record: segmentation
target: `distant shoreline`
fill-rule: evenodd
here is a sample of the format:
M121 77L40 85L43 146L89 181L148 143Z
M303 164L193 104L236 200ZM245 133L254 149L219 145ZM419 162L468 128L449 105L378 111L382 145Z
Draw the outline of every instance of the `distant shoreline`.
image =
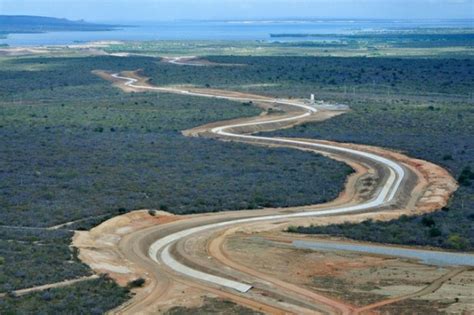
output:
M127 27L132 27L134 26L123 25L90 23L82 20L78 21L73 21L65 19L54 18L38 16L8 15L0 15L0 38L5 39L8 35L15 34L41 34L53 32L87 32L108 31L112 31Z

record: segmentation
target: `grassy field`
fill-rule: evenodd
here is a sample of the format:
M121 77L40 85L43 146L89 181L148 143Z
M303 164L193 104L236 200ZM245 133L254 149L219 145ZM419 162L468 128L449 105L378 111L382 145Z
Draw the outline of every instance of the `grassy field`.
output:
M474 28L457 29L447 28L430 29L416 28L418 29L395 30L384 32L358 32L348 35L335 34L319 35L301 33L295 34L272 34L272 41L148 41L116 43L109 46L105 51L112 52L124 52L157 56L175 56L188 55L207 56L211 55L230 56L303 56L346 57L391 57L440 58L449 57L464 58L473 56L474 36Z
M133 54L143 54L151 56L177 56L188 55L207 56L211 55L228 56L301 56L330 57L399 57L422 58L442 58L447 57L464 58L473 56L471 38L468 42L454 43L450 46L429 47L418 44L417 46L408 44L404 46L400 44L389 46L384 45L376 46L369 45L365 42L360 43L348 41L328 42L280 42L244 41L191 41L184 44L180 41L125 42L120 44L113 44L104 50L111 53L125 52Z

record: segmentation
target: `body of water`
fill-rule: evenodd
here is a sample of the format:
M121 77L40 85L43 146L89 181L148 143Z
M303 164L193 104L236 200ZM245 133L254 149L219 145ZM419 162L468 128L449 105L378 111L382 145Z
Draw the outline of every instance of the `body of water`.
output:
M55 32L36 34L11 34L5 39L0 39L0 44L7 44L11 46L69 45L73 43L108 40L139 41L166 40L285 40L311 40L311 38L271 38L269 34L347 34L359 31L379 30L397 28L411 28L420 27L424 28L451 27L472 27L473 23L469 20L405 20L401 21L387 20L290 20L282 21L186 21L143 23L128 23L135 27L124 27L113 31L65 32Z

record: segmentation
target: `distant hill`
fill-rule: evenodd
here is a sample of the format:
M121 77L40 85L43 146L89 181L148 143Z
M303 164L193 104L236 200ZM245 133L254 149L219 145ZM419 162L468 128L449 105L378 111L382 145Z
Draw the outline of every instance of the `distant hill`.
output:
M82 20L80 21L73 21L65 19L36 16L22 16L0 15L0 34L21 33L39 33L57 31L108 31L116 28L120 25L110 25L89 23Z

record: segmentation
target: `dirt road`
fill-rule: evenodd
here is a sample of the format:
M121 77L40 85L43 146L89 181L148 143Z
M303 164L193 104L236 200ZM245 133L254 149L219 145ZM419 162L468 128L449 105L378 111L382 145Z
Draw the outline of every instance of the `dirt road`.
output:
M61 282L52 283L23 289L17 290L10 292L17 296L19 296L27 294L34 292L42 291L55 288L59 288L68 286L81 282L90 280L97 279L100 277L96 275L90 275L92 276L87 276L75 279L61 281ZM0 298L6 296L6 294L4 293L0 293Z

